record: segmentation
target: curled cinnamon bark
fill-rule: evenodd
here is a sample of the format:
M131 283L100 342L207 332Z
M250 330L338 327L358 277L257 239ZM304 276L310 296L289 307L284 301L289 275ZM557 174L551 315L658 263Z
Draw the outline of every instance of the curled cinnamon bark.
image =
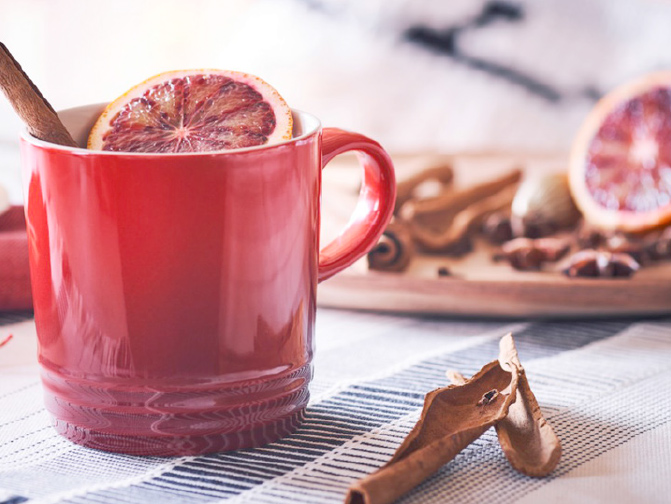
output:
M368 264L370 269L384 271L393 271L397 272L404 271L410 263L414 252L414 246L412 238L406 224L400 221L394 220L388 225L379 241L367 255Z
M525 371L520 362L512 335L509 333L500 340L499 347L499 361L502 368L510 371L514 369L518 371L517 394L505 418L501 419L495 426L499 442L508 461L515 470L531 477L542 477L548 475L557 467L561 454L561 444L554 431L543 416L537 401L529 385ZM468 380L458 371L450 370L446 374L448 379L455 385L462 385Z
M395 203L395 212L398 212L405 202L412 199L418 187L426 182L434 180L438 182L441 186L440 195L451 189L452 184L454 177L454 172L452 166L448 164L442 164L421 171L397 183L397 195Z
M450 386L435 390L427 395L420 420L409 434L388 463L379 470L350 486L345 502L349 504L389 504L409 491L434 473L453 458L464 448L480 436L490 427L505 417L510 406L515 399L518 377L518 370L513 365L506 371L498 361L493 361L461 386Z
M404 220L414 220L423 223L423 217L434 214L449 224L449 216L456 214L473 204L497 193L510 186L515 185L521 180L522 174L521 170L515 169L509 173L492 180L458 191L446 191L435 197L408 201L401 207L399 214Z
M515 186L506 186L501 190L480 200L457 213L449 227L443 233L436 233L416 223L411 223L411 232L416 241L426 250L432 252L441 252L450 255L460 255L470 250L470 238L481 226L484 220L489 216L494 213L510 207L515 194Z
M508 334L500 342L500 351L499 360L503 368L511 371L515 368L519 374L516 399L509 409L507 416L496 424L498 439L506 457L513 468L522 473L534 477L540 477L548 475L557 467L561 454L561 447L560 442L554 431L543 416L537 401L529 386L525 371L520 362L512 336Z

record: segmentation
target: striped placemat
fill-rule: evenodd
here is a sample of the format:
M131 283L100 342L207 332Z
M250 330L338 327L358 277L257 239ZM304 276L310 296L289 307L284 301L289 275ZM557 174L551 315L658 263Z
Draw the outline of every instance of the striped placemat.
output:
M462 321L397 317L320 309L318 314L316 371L311 400L303 425L294 435L262 448L203 456L170 459L109 454L77 446L54 434L43 406L36 365L0 368L0 503L118 503L174 502L329 503L342 501L349 484L385 463L417 420L426 392L446 384L445 369L458 369L468 376L497 356L499 336L512 329L531 385L547 417L563 443L563 455L558 469L548 478L534 479L518 474L507 464L492 429L400 502L412 503L478 502L667 502L671 487L668 477L671 465L671 320L543 322ZM33 323L5 320L4 330Z

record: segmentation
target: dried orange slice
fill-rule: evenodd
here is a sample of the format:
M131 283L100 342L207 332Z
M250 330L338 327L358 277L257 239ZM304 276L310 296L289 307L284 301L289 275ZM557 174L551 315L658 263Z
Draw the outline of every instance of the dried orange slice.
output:
M589 114L578 133L572 147L569 170L569 178L572 195L587 221L601 228L635 232L644 231L671 222L671 72L661 72L648 75L614 90L602 99Z
M258 77L238 72L208 69L165 72L153 77L135 86L109 105L92 128L88 141L88 149L130 152L166 153L216 151L277 143L291 138L293 121L290 108L276 90Z

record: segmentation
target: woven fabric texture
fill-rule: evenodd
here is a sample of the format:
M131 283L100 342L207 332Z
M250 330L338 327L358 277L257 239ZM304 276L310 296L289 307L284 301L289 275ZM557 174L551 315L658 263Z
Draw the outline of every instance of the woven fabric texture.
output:
M117 503L176 502L322 503L341 502L349 485L386 462L417 421L426 392L446 384L445 370L454 368L469 376L496 356L499 336L512 330L532 387L545 414L563 443L563 457L552 476L536 480L516 473L505 460L492 429L400 501L405 503L486 502L663 502L671 495L669 442L671 419L671 326L671 320L646 320L512 323L421 319L322 310L318 312L316 373L305 423L295 434L263 448L195 457L171 458L136 457L104 453L77 446L55 434L43 407L37 365L0 367L0 503ZM6 332L32 326L32 321L7 320L2 328ZM12 352L12 343L0 351Z

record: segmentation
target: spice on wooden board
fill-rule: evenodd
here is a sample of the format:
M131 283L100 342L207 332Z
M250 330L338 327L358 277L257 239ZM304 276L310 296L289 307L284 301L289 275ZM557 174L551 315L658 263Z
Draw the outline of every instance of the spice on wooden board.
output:
M499 439L512 466L526 474L537 476L547 474L555 467L561 452L558 440L543 418L527 385L520 389L519 381L524 371L519 362L510 333L501 340L499 359L489 363L469 380L458 373L452 375L457 383L428 393L420 419L388 463L377 471L350 486L345 502L349 504L388 504L399 498L433 474L492 426L504 422L513 406L517 404L515 416L505 424Z
M507 212L499 211L501 212L494 212L485 219L482 226L482 233L489 243L500 245L514 238L512 227L511 218Z
M517 238L506 243L501 247L501 251L493 256L494 261L505 260L509 262L513 268L522 271L540 270L545 263L559 261L570 249L570 245L567 241L555 238L541 238L537 239L523 238Z
M556 173L543 173L528 177L521 183L512 204L513 227L516 236L525 236L531 238L538 238L550 235L561 229L573 227L578 221L581 214L573 201L569 187L568 176L564 171Z
M455 216L472 205L498 193L503 190L518 183L521 179L522 173L518 168L497 178L463 189L451 191L445 191L435 197L409 200L400 208L398 214L400 218L426 230L436 233L444 232L450 225Z
M625 278L632 276L640 267L639 263L628 254L620 253L613 253L606 251L588 249L577 252L570 257L567 265L562 273L571 278L580 277Z
M378 242L367 255L368 268L372 270L401 272L407 269L414 254L414 244L407 225L401 221L393 220L386 228Z
M454 171L451 165L447 164L441 164L423 170L407 178L397 182L397 194L395 204L395 213L398 213L403 204L413 198L419 199L416 193L425 184L434 181L438 183L440 187L437 195L444 195L447 191L451 190L454 177Z
M653 260L667 260L671 259L671 225L661 232L660 236L652 243L650 244L649 251Z
M506 186L502 190L483 198L457 213L448 228L443 233L436 233L413 222L410 227L413 238L427 251L433 253L440 252L450 255L458 256L470 251L471 246L464 246L465 242L470 244L470 240L473 234L481 227L484 220L493 213L509 207L514 196L514 187Z
M447 267L446 266L442 266L437 269L437 275L440 277L447 277L452 276L451 270Z
M447 162L426 169L405 179L399 186L400 202L395 211L395 218L377 245L368 255L369 270L400 272L407 271L414 257L424 255L449 257L458 261L469 253L479 251L482 238L501 248L490 257L495 261L505 261L518 271L543 271L550 275L564 274L569 277L626 278L633 275L639 268L671 259L671 226L638 234L595 228L580 217L569 192L565 174L555 173L523 179L521 168L466 188L453 188L455 171ZM436 268L438 277L458 276L462 267L469 268L478 261L444 265L448 270ZM429 181L439 184L437 195L427 196L416 189ZM548 264L557 262L570 252L574 254L571 259L557 266Z
M629 255L641 265L650 263L652 259L650 245L647 241L640 238L635 238L623 235L624 234L614 234L606 239L604 243L603 248L608 251L614 253L623 253Z

